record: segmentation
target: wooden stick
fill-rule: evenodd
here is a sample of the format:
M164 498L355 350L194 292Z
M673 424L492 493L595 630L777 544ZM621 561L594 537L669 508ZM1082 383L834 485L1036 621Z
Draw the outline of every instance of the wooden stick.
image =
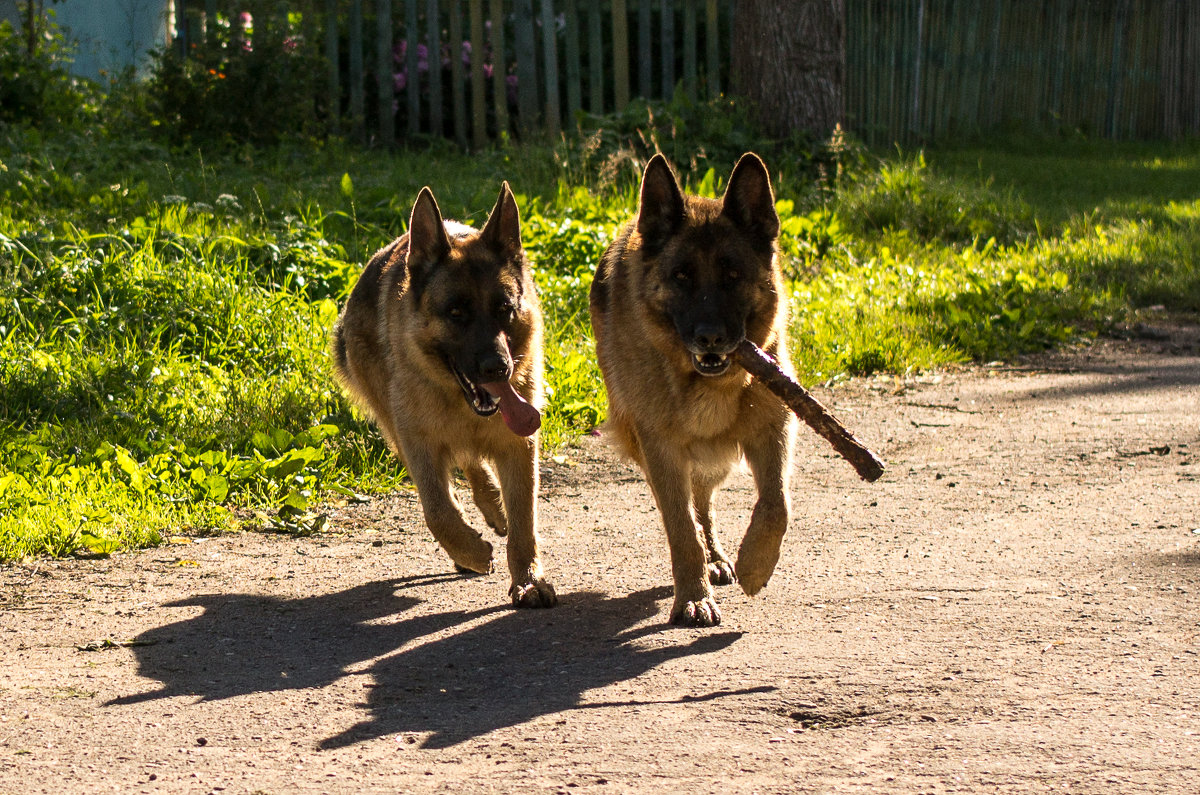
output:
M780 398L795 414L829 442L839 454L852 464L860 476L868 482L875 482L884 472L884 464L872 451L860 443L848 429L844 426L818 401L798 383L782 371L776 361L749 340L743 340L734 351L735 360L746 370Z

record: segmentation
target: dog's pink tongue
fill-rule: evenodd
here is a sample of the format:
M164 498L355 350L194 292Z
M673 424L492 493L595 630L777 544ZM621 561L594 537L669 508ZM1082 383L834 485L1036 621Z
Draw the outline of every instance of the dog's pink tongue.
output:
M539 411L518 394L507 381L480 384L483 388L499 401L499 410L504 421L510 430L520 436L530 436L540 428L541 420Z

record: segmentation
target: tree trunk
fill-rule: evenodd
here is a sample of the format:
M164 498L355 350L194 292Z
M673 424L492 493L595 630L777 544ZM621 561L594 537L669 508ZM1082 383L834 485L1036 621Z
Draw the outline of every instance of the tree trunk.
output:
M827 138L836 125L843 122L844 110L843 85L845 66L844 42L845 0L737 0L734 19L732 68L735 93L751 101L754 113L764 132L775 137L787 137L798 131L805 131L822 140Z
M42 29L45 24L44 0L26 0L24 8L26 43L26 55L28 60L32 61L38 50L41 38ZM17 11L20 15L20 7Z

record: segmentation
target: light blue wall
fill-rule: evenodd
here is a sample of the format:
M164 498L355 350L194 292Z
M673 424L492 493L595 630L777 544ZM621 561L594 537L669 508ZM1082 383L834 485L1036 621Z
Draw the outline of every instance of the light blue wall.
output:
M111 74L131 65L141 68L146 66L148 53L167 44L173 27L174 0L61 0L57 3L46 1L46 8L53 11L57 22L76 43L75 60L71 71L81 76L99 80L104 72ZM0 0L0 19L8 19L17 25L16 0Z

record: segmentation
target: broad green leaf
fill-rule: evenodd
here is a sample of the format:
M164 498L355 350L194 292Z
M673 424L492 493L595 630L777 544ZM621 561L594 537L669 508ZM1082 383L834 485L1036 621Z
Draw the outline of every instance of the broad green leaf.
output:
M127 451L119 447L115 449L115 456L117 464L129 479L130 485L133 489L140 493L144 493L145 489L144 481L140 466L137 461L132 458Z
M229 492L229 484L226 478L220 475L215 474L208 476L204 482L204 487L207 499L217 503L224 502Z

